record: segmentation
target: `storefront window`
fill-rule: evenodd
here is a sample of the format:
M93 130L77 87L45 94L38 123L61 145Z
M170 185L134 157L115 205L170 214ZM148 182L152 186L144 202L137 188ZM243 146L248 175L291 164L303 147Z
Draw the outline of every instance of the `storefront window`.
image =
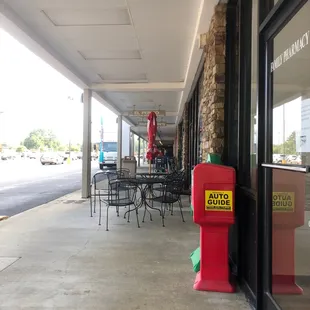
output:
M310 21L308 17L310 13L310 6L308 2L304 7L274 39L274 59L270 65L273 79L273 162L296 165L310 165L310 64Z
M270 64L272 81L273 101L273 163L282 164L299 167L303 165L310 165L310 33L310 4L308 1L304 6L280 32L273 40L274 59ZM309 188L310 180L306 173L273 169L273 227L272 231L273 239L272 252L272 284L273 296L283 310L288 309L300 310L309 308L310 290L310 201Z
M257 77L258 72L257 59L257 52L258 30L258 25L257 21L258 15L258 0L253 0L252 3L252 54L251 77L251 113L250 117L251 131L250 154L251 174L251 187L256 190L256 182L257 160L256 162L257 154L257 140L258 112L258 108Z

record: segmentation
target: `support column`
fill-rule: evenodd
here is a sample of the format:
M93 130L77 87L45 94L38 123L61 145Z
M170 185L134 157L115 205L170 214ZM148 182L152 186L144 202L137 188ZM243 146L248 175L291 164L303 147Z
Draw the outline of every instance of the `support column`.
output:
M140 151L141 146L140 142L141 144L141 139L142 138L138 137L138 167L140 167L140 157L141 149Z
M85 88L83 96L83 145L82 168L82 198L88 198L90 195L91 168L91 105L92 91Z
M130 141L130 156L133 157L134 155L135 147L134 142L134 138L135 134L131 132Z
M119 115L118 118L118 133L117 154L117 167L119 170L122 166L122 115Z
M129 139L129 156L132 156L132 133L130 130Z

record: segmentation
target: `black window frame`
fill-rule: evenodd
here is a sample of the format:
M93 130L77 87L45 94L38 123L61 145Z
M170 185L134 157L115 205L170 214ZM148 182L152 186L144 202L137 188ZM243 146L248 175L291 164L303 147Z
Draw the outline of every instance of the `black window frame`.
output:
M187 165L188 169L187 173L188 185L192 184L191 183L191 172L194 166L199 163L200 139L200 134L199 117L201 117L199 112L200 106L200 94L202 85L203 73L204 66L203 65L205 59L203 56L194 81L192 91L190 95L190 99L187 106L188 120L188 128L187 126L188 134L188 161Z
M272 113L273 109L272 102L272 78L269 64L273 58L273 47L270 42L289 22L295 15L309 0L279 0L273 7L273 1L265 0L259 1L259 23L258 78L258 109L259 113L258 122L258 150L257 154L258 170L258 180L257 203L260 206L258 214L258 284L257 309L272 310L282 310L276 302L272 295L272 196L272 167L264 167L265 163L272 163Z
M225 148L224 153L225 163L237 167L237 195L239 195L239 202L249 204L250 199L256 206L256 226L257 239L252 241L256 244L257 273L256 280L256 296L250 297L257 310L281 310L271 295L272 271L272 210L271 206L272 198L272 176L271 169L263 168L264 163L272 162L272 135L266 138L267 132L272 132L272 89L268 86L272 82L269 71L268 60L272 59L272 46L267 50L267 41L278 33L303 6L308 0L280 0L274 5L274 0L258 0L257 64L258 128L257 154L256 158L257 170L257 191L251 188L250 144L251 138L251 123L249 119L251 112L251 92L252 30L252 0L231 0L228 4L228 12L236 3L239 8L239 68L234 68L231 48L226 50L226 61L225 126ZM232 101L234 71L239 70L238 87L238 98L237 102L238 108L238 126L237 149L232 149L232 143L234 139L229 131L233 123L232 115L233 99ZM243 215L245 210L237 205L236 209L238 222L243 226L249 217ZM231 39L232 31L226 29L230 35L227 39L227 48L235 43ZM233 26L234 17L227 14L227 25ZM242 239L237 233L240 245L238 251L240 257L240 248L249 246L242 243ZM236 258L242 262L243 258Z
M250 122L248 122L251 112L251 80L252 40L252 0L239 1L239 16L240 20L239 35L239 69L238 102L239 106L238 111L239 128L238 129L239 151L238 174L238 184L245 187L249 188L251 187L250 180L250 152L251 130Z

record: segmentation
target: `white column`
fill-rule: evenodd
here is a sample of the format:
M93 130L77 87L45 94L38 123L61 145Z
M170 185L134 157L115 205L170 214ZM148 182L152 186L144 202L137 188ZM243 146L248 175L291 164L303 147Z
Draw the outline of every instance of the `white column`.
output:
M129 156L132 156L132 141L131 143L132 139L132 133L130 129L129 138Z
M117 168L121 168L122 166L122 115L119 115L118 118L118 140L117 147L118 145L117 160Z
M130 156L132 156L133 158L135 149L134 140L135 134L133 133L131 133L131 139L130 144L131 142L131 149L130 147L131 151Z
M138 167L140 167L141 163L140 165L140 161L141 147L141 139L142 138L138 137Z
M82 168L82 198L88 198L90 195L91 168L91 105L92 91L85 88L83 96L83 145Z

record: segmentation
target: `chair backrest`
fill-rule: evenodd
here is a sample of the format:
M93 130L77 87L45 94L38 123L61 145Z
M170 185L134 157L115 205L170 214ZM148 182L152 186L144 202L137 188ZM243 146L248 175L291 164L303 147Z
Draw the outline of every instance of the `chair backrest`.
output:
M104 180L106 175L107 175L107 173L103 171L99 171L95 173L92 178L92 186L94 186L94 189L97 190L97 183L100 182Z
M114 206L121 204L121 200L127 199L128 200L134 201L136 196L137 188L138 188L136 183L130 180L130 178L126 177L126 171L114 171L110 173L108 173L109 187L108 194L108 202L111 206L112 202ZM130 189L129 191L129 187L127 188L125 187L130 185ZM129 180L120 180L125 178Z
M126 168L120 168L116 170L116 171L118 178L130 178L130 170Z
M106 173L108 174L107 175L109 183L113 180L116 180L118 177L118 175L116 171L110 171Z
M119 179L117 171L109 171L107 174L109 186L108 187L108 199L109 201L113 200L113 197L118 195L118 183L114 183L115 180Z
M167 174L166 180L170 180L174 181L175 180L184 181L185 179L185 171L173 171L173 172L168 175Z
M163 196L172 198L176 201L179 199L182 193L183 189L183 181L179 179L170 179L172 180L167 180L167 181L164 185L164 191Z

